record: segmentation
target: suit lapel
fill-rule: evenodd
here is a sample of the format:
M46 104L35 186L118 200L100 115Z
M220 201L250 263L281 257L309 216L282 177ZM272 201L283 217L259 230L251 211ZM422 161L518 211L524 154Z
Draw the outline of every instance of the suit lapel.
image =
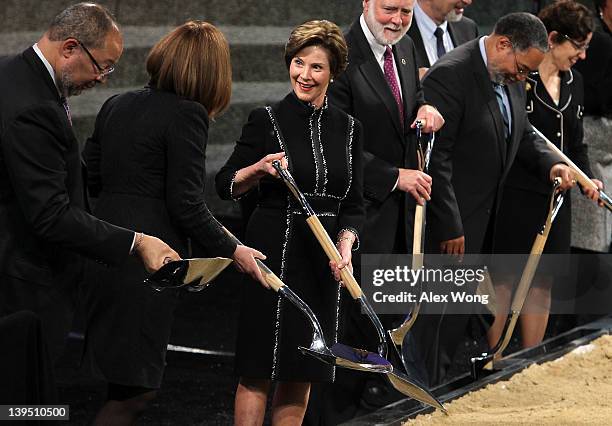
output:
M427 52L424 45L423 39L417 24L415 16L413 19L411 26L408 32L408 34L412 40L416 49L424 59L426 62L426 68L432 67L428 57Z
M520 85L523 83L514 83L508 85L508 95L512 117L512 131L509 143L507 148L508 156L512 159L514 152L518 150L518 146L523 134L521 128L524 124L519 122L518 118L522 114L525 107L524 101L521 102L522 99L520 91L521 90Z
M404 117L402 117L404 128L406 127L406 122L409 112L407 108L408 103L407 97L415 93L415 85L414 78L411 78L411 72L414 77L414 70L412 66L408 66L409 64L413 64L414 60L412 56L401 46L401 43L397 43L393 49L400 81L402 88L402 100L404 108Z
M475 42L472 54L472 62L476 84L484 99L495 124L497 138L495 142L497 143L500 156L504 165L506 158L506 144L504 136L504 127L503 120L492 84L490 78L489 74L481 56L478 42Z
M50 91L57 99L59 102L60 98L57 88L45 66L32 47L30 47L22 53L24 59L36 72L44 81L46 86L48 87Z
M399 118L399 111L395 99L380 67L375 57L361 28L359 21L352 25L351 31L355 37L360 54L365 61L359 65L359 71L363 74L364 78L371 86L376 94L380 98L390 114L394 126L401 139L402 133Z

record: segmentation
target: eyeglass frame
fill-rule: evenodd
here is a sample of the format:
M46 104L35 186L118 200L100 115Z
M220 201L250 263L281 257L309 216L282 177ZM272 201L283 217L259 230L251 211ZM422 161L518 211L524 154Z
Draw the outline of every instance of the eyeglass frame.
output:
M98 63L92 54L82 42L79 39L75 38L74 39L87 55L90 59L98 71L100 78L106 78L115 71L115 67L116 66L112 65L106 68L102 68Z
M560 35L572 44L573 47L578 51L582 52L586 52L589 47L589 43L583 44L581 44L577 42L576 41L565 34L559 32L558 34Z
M523 77L527 77L530 73L534 72L534 71L528 68L525 71L522 64L520 68L519 65L517 58L516 53L513 46L513 53L515 60L516 73L515 74Z

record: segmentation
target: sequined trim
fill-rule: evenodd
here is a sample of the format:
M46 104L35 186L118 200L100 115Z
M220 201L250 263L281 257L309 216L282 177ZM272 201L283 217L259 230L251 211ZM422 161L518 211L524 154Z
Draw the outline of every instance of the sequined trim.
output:
M271 123L272 123L275 135L276 135L279 146L284 153L285 151L285 158L289 164L289 155L285 148L283 141L280 136L280 132L274 115L271 106L266 106L265 108L269 116Z
M351 251L355 251L359 249L360 243L359 236L356 230L352 228L346 227L347 228L342 228L337 234L337 238L339 238L341 234L345 232L346 231L351 232L355 237L355 241L354 246Z
M315 193L319 193L319 182L320 178L319 165L317 158L315 138L314 132L313 119L317 112L315 109L311 115L310 114L309 121L309 125L311 144L313 159L315 167ZM320 138L320 119L319 121L319 128L318 126L319 134Z
M286 225L285 236L282 249L280 278L282 281L285 279L286 257L289 241L291 235L292 221L292 216L290 213L290 195L287 196L286 221ZM275 341L273 355L273 361L271 379L275 380L277 374L278 358L278 350L280 334L281 301L279 300L277 307L277 315L275 327Z
M334 217L338 216L338 213L334 212L327 211L323 212L318 212L315 214L319 217ZM295 209L291 211L292 214L301 215L305 214L304 213L302 210L298 209Z
M332 343L334 344L338 342L339 319L340 315L341 297L342 292L341 291L341 286L338 282L337 288L336 311L335 323L335 327L334 338ZM335 364L332 368L332 381L335 381L335 377L336 369Z
M349 192L352 185L352 176L353 178L352 169L352 160L353 162L352 153L352 147L354 132L354 118L348 114L348 119L349 121L348 126L349 128L347 140L348 152L348 175L349 177L347 189L345 193L343 198L347 197Z
M237 196L234 195L233 190L236 177L239 171L240 170L236 170L233 174L232 178L230 182L229 192L230 194L230 198L234 201L238 201L247 194L250 190L244 193Z

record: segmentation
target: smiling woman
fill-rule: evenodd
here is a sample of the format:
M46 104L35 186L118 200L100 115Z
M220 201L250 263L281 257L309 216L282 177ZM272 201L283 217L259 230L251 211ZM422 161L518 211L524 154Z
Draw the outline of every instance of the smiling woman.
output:
M328 103L326 94L330 81L345 69L347 62L347 47L339 27L329 21L311 21L294 28L285 47L285 60L293 90L278 103L252 111L232 155L216 177L217 191L223 199L236 199L251 190L257 191L257 206L246 225L245 241L266 253L268 266L311 307L322 325L326 341L336 343L341 288L330 273L335 271L311 234L301 210L292 204L287 189L272 166L273 160L281 160L284 167L289 169L308 200L316 209L327 232L337 237L337 246L342 258L338 268L351 264L351 250L358 245L357 237L364 218L362 191L362 128L359 122ZM276 386L272 406L272 423L299 424L304 416L311 382L330 382L334 376L333 368L299 352L298 346L307 346L311 339L309 327L297 310L285 304L279 295L248 284L243 289L236 355L236 372L240 377L235 403L235 424L263 424L268 393L273 382Z

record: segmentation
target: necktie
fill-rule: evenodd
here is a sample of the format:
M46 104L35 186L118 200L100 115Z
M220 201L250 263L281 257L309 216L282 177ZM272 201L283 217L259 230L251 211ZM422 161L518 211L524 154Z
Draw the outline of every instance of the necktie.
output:
M391 49L389 46L387 46L384 55L384 72L385 78L390 87L398 108L400 119L400 124L403 126L404 109L399 87L393 63L393 57Z
M502 115L504 126L504 136L507 141L509 134L509 117L507 109L503 101L503 90L504 90L503 86L499 84L493 83L493 85L496 96L497 101Z
M444 31L441 27L437 27L435 31L434 30L434 35L436 39L436 42L437 54L439 60L446 52L444 45L443 39Z
M68 104L67 100L65 97L61 97L61 102L64 108L69 122L72 127L72 125L71 114L69 105Z

